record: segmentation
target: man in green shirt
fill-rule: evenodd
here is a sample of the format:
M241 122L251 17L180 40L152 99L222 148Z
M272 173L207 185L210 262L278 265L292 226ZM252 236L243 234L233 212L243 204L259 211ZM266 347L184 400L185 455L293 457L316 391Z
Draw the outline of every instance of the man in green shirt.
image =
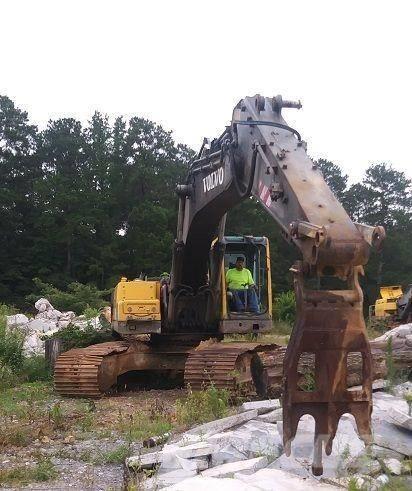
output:
M230 294L231 294L231 308L238 312L247 310L255 313L259 311L258 301L255 289L256 289L254 281L250 270L244 267L244 257L237 257L235 265L235 268L228 269L226 273L226 284Z

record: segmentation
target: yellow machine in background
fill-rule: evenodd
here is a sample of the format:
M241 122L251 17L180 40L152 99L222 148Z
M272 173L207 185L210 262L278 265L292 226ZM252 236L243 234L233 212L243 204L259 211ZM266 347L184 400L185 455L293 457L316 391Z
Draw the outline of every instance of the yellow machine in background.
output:
M397 314L398 307L397 302L399 298L403 295L402 287L399 285L394 286L385 286L380 288L380 292L381 298L376 300L375 304L374 313L374 317L385 317L392 316Z

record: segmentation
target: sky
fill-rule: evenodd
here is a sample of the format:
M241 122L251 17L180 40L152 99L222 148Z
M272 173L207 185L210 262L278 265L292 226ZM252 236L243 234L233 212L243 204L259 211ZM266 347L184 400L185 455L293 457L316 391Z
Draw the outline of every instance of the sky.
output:
M74 117L86 122L96 109L112 117L138 115L156 121L172 132L177 141L198 149L204 137L217 137L230 121L233 108L242 97L258 93L269 97L280 94L287 99L301 99L303 109L283 111L285 119L300 132L308 144L308 153L315 158L326 158L341 166L353 182L359 180L367 166L375 162L388 162L412 178L412 156L408 145L411 141L412 89L411 51L412 45L412 2L399 0L325 1L203 0L97 1L0 0L0 94L10 96L20 108L28 111L31 121L43 128L51 118Z

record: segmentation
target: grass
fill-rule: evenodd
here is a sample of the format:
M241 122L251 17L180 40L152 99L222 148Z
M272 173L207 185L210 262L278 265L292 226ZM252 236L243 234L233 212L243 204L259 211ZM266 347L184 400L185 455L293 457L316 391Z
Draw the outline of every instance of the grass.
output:
M153 414L148 414L142 411L137 411L129 415L125 415L119 410L119 415L117 429L121 435L125 437L130 442L143 440L155 436L163 435L171 430L172 426L171 416L165 413L158 412Z
M179 424L190 425L215 420L227 416L229 409L229 399L230 395L228 391L223 389L218 389L211 385L205 390L195 392L189 391L187 396L178 400L176 406L176 418Z
M98 458L93 461L97 464L120 464L124 463L125 459L131 455L131 449L130 444L124 444L119 446L115 449L104 453L101 453Z
M20 465L9 469L0 469L0 485L8 485L19 486L29 484L35 482L46 482L55 479L59 474L50 459L41 459L35 466Z

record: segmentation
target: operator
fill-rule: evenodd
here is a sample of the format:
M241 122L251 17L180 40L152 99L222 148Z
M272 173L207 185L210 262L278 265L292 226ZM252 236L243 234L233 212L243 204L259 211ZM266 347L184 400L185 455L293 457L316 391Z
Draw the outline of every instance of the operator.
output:
M235 267L227 270L226 275L226 282L231 302L231 310L234 309L234 311L240 312L248 311L256 313L259 311L258 300L256 292L256 287L250 270L244 267L244 258L239 256L236 260Z

